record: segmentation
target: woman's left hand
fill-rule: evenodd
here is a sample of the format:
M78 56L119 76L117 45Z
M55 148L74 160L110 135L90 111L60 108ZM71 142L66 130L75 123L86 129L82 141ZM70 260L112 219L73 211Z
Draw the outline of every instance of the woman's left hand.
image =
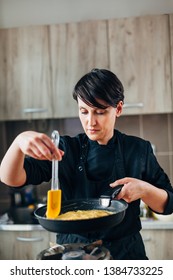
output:
M122 189L116 197L117 200L122 199L129 203L138 199L140 199L154 211L158 212L159 213L163 213L167 203L168 198L168 194L167 193L164 189L158 188L154 186L147 182L134 178L128 177L124 177L126 178L119 179L109 185L113 188L119 185L123 185Z
M119 185L123 185L123 187L119 193L116 197L116 199L122 199L129 203L138 199L141 199L144 194L145 190L145 187L147 183L141 180L129 177L125 177L125 178L117 180L109 185L113 188Z

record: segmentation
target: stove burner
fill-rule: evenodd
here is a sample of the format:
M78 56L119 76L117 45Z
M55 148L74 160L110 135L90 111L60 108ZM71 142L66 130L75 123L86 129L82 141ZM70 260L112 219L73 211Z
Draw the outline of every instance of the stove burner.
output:
M82 260L86 254L84 250L74 250L76 251L71 251L64 253L63 252L62 259L63 260Z
M108 249L102 246L102 240L98 240L94 242L89 244L79 243L75 243L65 244L61 245L57 244L47 249L40 252L37 257L37 260L109 260L112 258Z

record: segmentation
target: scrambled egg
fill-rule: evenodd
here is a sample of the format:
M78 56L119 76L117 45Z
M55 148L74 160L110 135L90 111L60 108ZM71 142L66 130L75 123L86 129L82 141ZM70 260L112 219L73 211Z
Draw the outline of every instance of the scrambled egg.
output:
M79 210L75 211L69 211L65 213L59 215L56 219L59 220L67 220L65 221L74 220L79 220L88 219L97 218L110 215L114 213L114 212L103 210Z

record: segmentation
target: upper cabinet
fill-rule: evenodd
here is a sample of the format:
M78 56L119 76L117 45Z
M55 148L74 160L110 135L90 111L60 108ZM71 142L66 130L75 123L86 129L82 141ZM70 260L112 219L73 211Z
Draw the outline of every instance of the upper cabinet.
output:
M50 75L49 53L48 31L47 27L40 26L42 27L32 27L8 29L1 29L0 32L0 107L0 119L16 120L17 119L34 119L47 118L52 116L52 97Z
M139 114L162 113L173 112L173 105L171 92L172 88L171 81L173 71L171 71L171 54L173 64L173 54L170 53L173 48L173 15L160 15L158 16L152 16L84 22L52 25L46 26L36 26L20 28L6 29L0 29L0 120L38 119L45 118L54 118L77 117L78 113L77 105L72 96L73 89L77 81L85 74L93 68L106 68L111 70L119 77L123 84L125 89L125 99L124 114Z
M72 96L73 89L77 81L85 74L93 68L109 68L108 57L107 25L107 21L91 21L87 22L75 23L68 24L52 25L49 27L50 41L50 53L52 76L53 102L54 105L53 110L53 118L62 117L75 117L78 115L78 111L76 102Z
M110 63L110 68L120 79L123 83L125 90L125 103L124 114L164 113L173 111L171 92L171 68L170 66L171 56L170 52L169 15L160 15L158 16L149 16L132 18L109 20L109 41Z
M171 66L172 80L172 105L173 103L173 15L169 15L170 21L170 42L171 56Z

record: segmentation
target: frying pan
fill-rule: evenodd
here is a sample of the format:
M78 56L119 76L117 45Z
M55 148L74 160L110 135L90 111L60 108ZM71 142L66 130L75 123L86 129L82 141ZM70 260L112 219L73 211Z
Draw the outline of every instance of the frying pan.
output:
M69 221L62 220L50 219L46 218L46 205L39 208L35 211L35 215L39 222L42 227L51 232L62 233L75 233L86 232L99 231L110 228L114 226L119 224L123 219L128 205L125 201L121 200L112 200L111 201L109 197L109 203L106 205L105 203L101 203L102 199L89 199L85 200L81 199L77 200L70 200L63 202L61 210L61 214L69 211L82 210L94 210L98 209L101 210L105 210L113 212L113 214L107 216L89 219L73 220L67 220ZM104 200L105 202L105 197Z

